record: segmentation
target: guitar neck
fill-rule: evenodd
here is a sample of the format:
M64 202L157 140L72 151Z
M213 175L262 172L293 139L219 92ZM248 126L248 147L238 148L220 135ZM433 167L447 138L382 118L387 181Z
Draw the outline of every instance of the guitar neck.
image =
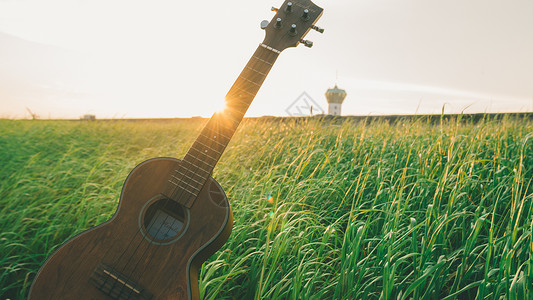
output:
M225 97L226 105L224 111L215 113L205 126L196 140L185 156L179 168L170 174L168 180L169 184L163 194L190 209L199 194L243 118L247 110L263 83L281 51L289 47L295 47L301 43L308 47L312 46L312 42L302 39L312 28L322 33L323 30L314 25L324 10L308 0L286 0L279 9L273 9L276 13L271 22L263 21L260 26L265 30L265 38L254 53Z
M225 98L226 106L222 112L216 112L207 123L196 140L186 154L179 169L170 175L169 186L165 194L186 207L190 208L217 163L263 83L277 58L281 52L265 45L260 44L230 89ZM180 191L185 191L187 197L174 195L177 186Z

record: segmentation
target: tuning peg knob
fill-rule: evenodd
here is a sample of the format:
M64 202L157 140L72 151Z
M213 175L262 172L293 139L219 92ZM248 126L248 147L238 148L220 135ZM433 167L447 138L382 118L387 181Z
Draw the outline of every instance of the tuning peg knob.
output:
M275 28L280 29L282 26L282 20L281 18L277 18L276 21Z
M289 32L290 35L295 36L297 34L296 25L297 24L292 24L290 29Z
M292 12L293 3L292 2L288 2L286 7L285 11L288 13Z
M279 9L275 7L271 7L271 11L278 12Z
M309 20L310 16L309 18L309 10L307 9L306 8L303 12L303 14L301 18L301 19L305 21Z
M269 24L269 21L268 20L265 20L261 21L260 25L261 29L264 29L262 30L266 29Z
M309 48L311 48L313 46L313 42L308 40L301 40L300 42L305 46Z
M317 26L313 25L311 28L319 32L320 33L324 33L324 29Z

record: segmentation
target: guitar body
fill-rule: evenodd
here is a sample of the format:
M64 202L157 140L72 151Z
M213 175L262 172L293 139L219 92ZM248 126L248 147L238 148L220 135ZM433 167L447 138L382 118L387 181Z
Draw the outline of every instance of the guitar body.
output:
M216 181L210 177L199 193L197 199L189 209L162 195L162 192L169 183L162 174L167 174L178 168L182 161L171 158L156 158L141 163L129 175L124 184L118 208L114 216L107 222L84 232L67 241L50 257L39 271L30 291L29 299L199 299L199 293L197 276L201 264L221 247L229 237L232 227L232 213L225 193Z

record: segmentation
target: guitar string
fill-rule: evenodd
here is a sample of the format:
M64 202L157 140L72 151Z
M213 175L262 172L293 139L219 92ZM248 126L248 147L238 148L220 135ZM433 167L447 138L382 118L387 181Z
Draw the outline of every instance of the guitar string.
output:
M141 278L144 273L154 257L157 251L160 247L156 247L155 250L147 263L144 263L145 267L141 273L140 271L138 277L134 274L141 261L143 261L144 257L152 246L153 243L150 242L137 260L133 268L129 273L133 276L133 280L136 281ZM162 206L166 207L171 199L181 199L184 195L186 198L183 204L190 200L190 198L194 196L188 192L186 194L184 188L179 189L178 190L179 186L175 186L171 196L165 199L165 202ZM192 172L189 168L185 167L186 160L185 159L180 162L178 169L178 171L181 166L183 171L181 178L177 178L179 182L186 182L187 177L191 180L188 182L192 184L192 177L186 176L187 172ZM159 232L164 228L164 225L170 216L171 215L167 215L158 228L154 236L158 236ZM167 230L164 234L166 237L170 231L171 226L167 226ZM194 167L195 165L189 162L188 163ZM208 177L205 181L209 180L209 175ZM183 221L187 222L190 220L185 220ZM130 290L129 297L132 291ZM133 254L135 254L135 250Z
M149 241L148 245L142 253L140 259L137 259L137 262L131 271L126 272L126 268L129 266L131 261L135 256L140 247L140 246L144 244L144 238L141 238L127 260L124 264L120 271L121 274L126 275L126 273L133 275L133 273L144 256L144 255L149 249L152 244ZM175 186L170 196L165 197L164 202L161 206L165 207L169 205L167 204L171 201L170 198L179 199L183 196L184 190L177 190L177 187ZM184 175L187 173L186 169L183 164L185 160L181 160L177 169L171 172L171 174L177 171L182 166L184 170L182 177L178 178L178 182L185 182L186 179ZM157 236L163 227L162 225L167 222L169 217L168 213L154 235ZM125 253L128 252L129 245L122 253L116 265L120 265L120 261ZM140 231L141 233L143 228L139 227L134 237L135 238ZM186 201L188 201L193 194L188 194ZM177 197L176 191L180 191L183 193ZM119 293L121 293L124 286L123 284L120 288ZM149 228L146 233L149 234ZM166 233L168 235L168 229ZM130 289L130 293L132 292Z
M147 263L145 265L141 272L139 273L138 277L140 278L143 276L151 262L156 255L160 247L158 247L153 251L151 256ZM210 144L209 143L210 142L211 145L216 146L215 141L213 140L209 140L209 142L206 142L206 144ZM144 256L144 252L143 255L136 265L132 273L135 271L138 265L139 261L141 261ZM233 134L234 133L228 134L229 136L228 141L226 142L226 146L229 142L229 140ZM212 131L218 132L222 130L222 128L217 128ZM263 76L262 80L263 80L267 77L265 73L261 73ZM210 180L209 177L208 178L204 184L205 185L207 185L208 181ZM197 173L200 167L196 164L197 171L196 169ZM270 57L263 57L263 59L269 59L270 61ZM170 233L170 228L168 228L166 233L167 235L169 231ZM237 131L236 130L236 126L235 128L232 128L233 132ZM220 149L221 153L225 150L224 149ZM248 90L245 86L241 88L243 88L246 90ZM250 64L247 64L247 67L250 67ZM207 145L206 146L210 148L210 145ZM241 113L244 115L245 111L244 113ZM217 123L215 123L216 127ZM216 120L219 121L220 123L220 120ZM194 171L191 172L195 173ZM150 244L149 247L151 246Z
M133 267L132 271L126 272L126 268L129 266L131 261L135 256L140 247L140 246L144 244L144 238L141 238L132 252L124 265L121 269L121 273L124 274L129 273L131 277L144 256L153 244L150 241L142 253L140 258L136 259L137 261ZM183 188L178 190L179 185L174 184L174 188L173 188L171 193L163 200L161 200L165 202L160 206L167 207L171 199L181 199L185 192ZM176 170L172 171L171 174L179 170L181 166L183 172L181 178L175 177L178 179L178 183L182 182L186 183L186 178L187 169L184 165L186 159L181 160ZM167 221L170 216L167 214L157 229L157 231L152 235L157 237L163 226ZM185 196L187 197L183 203L186 203L193 195L188 192ZM142 232L142 228L139 227L136 234ZM150 234L151 226L150 224L149 230L147 227L147 234ZM128 249L125 249L121 256L126 253ZM169 227L165 234L168 234L170 227ZM120 292L122 292L123 286L121 286ZM120 266L120 261L116 263ZM177 194L181 191L181 195ZM130 289L130 293L132 292Z
M127 276L131 280L132 271L126 273L126 269L130 264L131 260L134 258L136 253L140 246L144 244L145 240L144 238L138 238L138 242L137 245L133 251L129 256L129 257L122 267L119 272L122 275ZM130 247L128 246L121 254L118 261L116 263L117 266L120 266L121 262L120 262L125 253L127 253ZM131 242L137 238L138 234L142 232L142 228L138 227L133 239L129 241ZM118 294L121 295L126 285L122 284L118 289ZM156 201L161 201L161 200L165 201L165 205L164 203L163 206L167 205L169 200L167 196L165 199L157 200L151 205L154 205ZM111 290L115 289L115 287L118 281L115 280L112 286ZM157 236L162 227L161 225L154 235ZM130 297L133 290L129 289L129 293L125 296ZM169 215L167 215L163 221L163 223L167 221ZM151 243L149 243L147 248L143 253L147 251L148 247L150 247ZM136 265L142 260L139 258ZM127 273L131 274L129 277ZM147 231L148 233L148 228Z
M144 239L140 238L140 240L138 237L141 232L141 227L138 227L132 238L130 240L126 248L121 252L119 257L117 258L119 259L113 259L112 262L117 262L115 263L116 267L115 270L119 270L119 274L125 276L125 270L129 262L142 243ZM124 256L128 251L133 243L137 238L139 241L133 252L130 256L130 257L127 261L122 268L119 267L122 259ZM110 292L114 290L118 282L118 280L113 280L113 283L110 288ZM123 289L125 286L125 284L121 284L120 288L118 291L118 295L122 294ZM107 277L106 276L106 282L104 283L108 283ZM107 250L111 249L111 247Z
M256 51L252 57L258 59L259 62L270 64L268 65L272 66L272 63L267 62L270 60L268 56L270 56L273 52L265 50L266 48L260 46L260 47L257 48L263 50L262 53L267 53L267 57L258 57L254 55L258 52L260 52L256 50ZM175 193L179 188L179 186L175 184L173 193ZM192 166L197 168L197 171L198 171L199 167L195 166L194 164L190 163ZM228 144L230 139L231 139L231 136L228 138L228 142L227 140L226 145ZM258 72L261 74L265 77L266 77L266 73L262 73ZM275 59L279 54L279 53L275 55ZM196 174L199 172L191 172L194 174ZM248 108L246 108L243 114L243 116L247 109ZM210 167L212 170L214 166L210 166ZM233 132L235 132L236 128L235 129L234 127ZM254 98L256 93L254 93L253 96ZM248 64L247 64L245 68L248 67ZM262 54L259 54L259 56L262 56ZM234 133L230 134L232 135ZM216 162L218 159L215 162L216 165ZM202 129L202 131L201 134L203 131ZM208 176L209 178L209 173Z
M174 184L172 191L166 198L165 196L164 203L160 206L167 207L171 200L172 199L182 199L185 193L185 189L183 188L180 189L179 183L182 182L188 185L192 186L192 176L188 181L186 174L189 173L190 175L190 171L185 165L186 161L184 158L180 163L177 169L171 172L171 174L176 172L181 174L180 178L176 177L178 184ZM126 273L126 269L130 264L131 260L135 255L143 243L144 239L140 239L137 245L127 261L124 265L122 269L122 273ZM144 256L148 251L153 243L149 243L148 245L142 253L140 259L137 259L137 262L131 271L127 272L133 275L138 265ZM164 224L167 222L170 215L167 214L161 223L156 232L152 235L157 237L163 228ZM193 195L187 192L185 201L182 202L184 203L188 202ZM168 235L171 227L168 227L165 235ZM147 235L151 229L153 225L150 225L147 231ZM139 228L137 232L141 232L142 228ZM127 252L127 248L123 253L123 254ZM180 169L184 172L178 172ZM120 264L120 260L119 262L116 264Z
M267 59L272 53L272 52L264 50L260 47L257 48L263 50L258 56L262 56L263 53L267 53L268 54L267 57L262 57L262 59L259 59L259 61L265 63L269 63L267 62L269 61L264 59ZM225 148L231 139L231 135L235 132L237 128L235 127L236 128L232 128L232 130L233 132L229 135L228 140L225 144L227 144L223 147ZM192 168L196 167L196 172L195 172L191 170L193 174L197 174L198 172L199 167L194 165L195 164L189 163L194 167ZM176 185L173 192L174 194L179 187L179 186ZM256 50L256 51L252 57L253 58L259 58L254 55L257 54L258 50ZM213 166L209 166L211 170L214 168L214 164ZM243 113L243 117L247 109L247 107ZM262 73L264 77L266 77L266 74ZM218 160L217 158L216 161L214 163L215 165ZM254 93L253 96L254 98L256 93ZM221 149L221 151L224 151L224 149ZM272 63L270 63L268 64L272 65ZM249 64L245 65L248 66ZM202 132L200 133L203 133L203 129ZM217 114L213 115L216 116L216 115ZM220 159L220 154L219 157ZM209 178L209 173L208 176ZM207 180L206 178L205 180ZM277 58L277 55L276 56ZM250 60L251 62L251 59ZM264 81L264 78L263 79ZM253 101L253 98L252 99ZM237 125L238 127L238 124Z
M126 276L126 269L130 263L132 258L134 258L135 254L144 241L144 238L138 238L140 233L142 233L142 228L139 226L134 235L130 240L127 247L121 253L118 259L115 264L119 267L121 263L121 261L124 256L128 251L135 240L138 239L137 245L127 260L124 264L122 268L118 268L119 269L119 273ZM115 287L118 281L114 280L114 282L110 289L111 290L115 289ZM169 201L168 197L164 199L165 203L161 206L167 206ZM125 286L126 285L122 284L118 292L121 293ZM163 223L167 221L169 215L167 215L163 221ZM155 234L157 236L161 228L161 226ZM179 179L183 181L183 178ZM160 201L159 199L155 201Z
M109 283L108 276L104 276L98 288L102 290L105 286L105 285ZM113 248L113 244L107 248L107 249L105 253L102 257L102 263L105 258L109 256L110 252ZM141 231L137 230L133 238L131 238L126 248L127 250L135 239L136 235ZM79 268L74 268L73 272L70 275L67 280L70 280L74 274L78 271L80 266L77 267ZM115 280L114 279L113 283L110 288L110 292L112 291L117 281ZM122 256L122 255L126 250L120 255L119 259L119 261ZM116 260L117 259L113 259L112 262ZM124 195L121 195L121 199L122 197ZM118 209L116 213L118 214Z
M154 250L156 251L153 251L151 256L147 263L145 263L144 267L137 277L142 278L148 267L151 263L154 257L156 257L156 255L160 247L158 247ZM140 258L131 273L134 273L138 266L140 261L143 260L144 254L147 253L149 247L150 249L151 245L151 243ZM198 169L200 168L199 165L193 165L194 168L195 166L197 170L196 171L196 172L200 171ZM222 130L222 128L217 128L214 130L212 131L218 132ZM231 135L233 135L233 133L232 133L228 135L230 136L226 144L229 143L229 139L231 139ZM213 143L215 142L214 140L210 140L211 144L217 146ZM204 185L210 180L209 177L208 178L204 184ZM264 74L262 79L264 80L266 76L266 74ZM232 129L234 133L237 127L233 128ZM166 235L170 230L170 226L167 230ZM262 57L265 59L268 57ZM223 150L225 149L221 149L221 153ZM162 226L158 229L159 230L160 230ZM245 88L247 87L243 87L241 88ZM195 173L194 171L191 172ZM205 143L208 144L208 142ZM210 146L208 145L207 145L208 147ZM216 122L215 125L217 124Z
M140 239L138 245L130 256L130 257L124 265L121 272L124 275L126 269L129 264L130 264L131 260L135 255L137 251L141 245L144 239ZM180 189L178 185L175 185L173 189L172 196L171 198L177 199L181 198L185 192L183 188ZM153 243L149 243L148 245L141 256L140 259L137 259L137 262L133 268L129 273L133 276L139 264L142 260L145 254L148 253L149 248L151 248L152 244ZM139 228L136 232L133 238L134 239L131 239L129 244L119 257L119 262L118 260L117 265L120 265L120 261L129 248L133 240L135 240L139 232L141 232L141 228ZM185 175L187 172L187 168L183 165L184 161L182 161L178 167L183 167L183 173L180 177L180 181L185 182L186 180L190 183L192 184L192 177L188 181L187 179ZM138 276L140 279L145 272L147 268L150 264L152 260L155 256L155 251L156 253L159 248L158 246L150 258L147 264L145 264L145 267L142 272L141 271ZM166 222L169 217L168 213L167 215L163 221L160 225L155 234L155 236L157 236L163 227L164 223ZM200 171L200 167L191 163L192 167L196 167L196 172ZM169 198L165 198L165 202L163 205L164 207L168 205ZM189 194L185 202L189 201L192 196L193 195ZM265 61L261 59L267 59L267 57L261 57L259 61L265 62ZM121 294L124 287L124 285L122 285L121 290L120 288L119 294ZM204 185L206 184L209 179L209 175L208 178L204 180ZM171 228L169 226L165 235L169 233ZM180 196L176 198L176 195L177 197L180 191L181 195ZM235 132L236 128L232 128L233 132ZM133 292L130 288L130 292L128 296ZM112 291L114 288L114 284L111 289ZM228 142L229 144L229 139L226 143L226 146ZM231 139L231 136L233 133L229 135ZM188 222L191 220L185 220ZM266 74L263 76L266 77ZM195 173L194 171L191 173ZM220 130L222 129L217 128ZM220 150L223 151L223 149ZM216 165L216 160L215 163ZM193 170L188 170L191 171ZM190 175L193 176L195 175ZM115 283L116 285L116 280Z
M152 246L151 242L140 257L130 273L134 276L135 279L140 278L143 276L146 270L151 263L153 259L156 255L160 247L156 247L151 256L149 256L148 262L144 264L144 268L139 272L137 276L134 274L138 267L140 262L144 260L144 256L148 253L148 251ZM183 171L181 180L185 180L190 179L189 181L192 185L192 178L184 175L188 173L192 176L200 170L199 163L195 164L190 163L184 159L181 166ZM178 189L174 188L174 192L172 194L172 199L182 199L185 193L186 198L184 203L190 200L193 195L185 192L185 189ZM165 219L160 225L155 235L157 236L163 227L164 223L168 220L168 214ZM198 161L212 168L213 166L208 163L204 160L198 159ZM170 231L171 227L169 225L164 235L166 236ZM184 163L189 163L192 167L186 168ZM210 176L205 179L204 187L205 186ZM196 172L193 170L196 166ZM187 222L190 220L184 220Z
M196 165L196 166L194 164L190 163L193 167L193 168L196 167L196 171L197 172L195 172L191 170L193 174L198 174L199 169L200 169L204 170ZM175 185L173 193L176 193L176 189L177 191L180 187L177 185ZM231 139L231 136L228 138L228 142L227 140L226 145L228 144L230 139ZM210 164L209 168L212 169L213 169L214 165L212 167ZM232 128L233 132L235 132L236 128ZM215 163L215 165L218 160L218 158L217 158L214 163ZM204 184L206 179L207 181L207 179L208 178L204 179ZM222 152L224 149L221 149ZM215 117L217 114L214 115L214 116ZM200 152L202 151L196 150ZM207 174L208 176L209 178L209 174ZM203 133L203 129L202 132L200 133ZM217 132L214 130L213 130L213 131ZM233 133L230 134L232 135ZM223 147L225 148L225 146ZM248 64L247 65L248 67ZM254 95L255 97L255 94ZM238 124L237 125L238 127ZM220 159L220 156L219 157Z
M144 256L148 253L148 251L152 246L153 242L149 242L147 246L142 253L133 267L133 269L129 272L132 276L132 280L137 281L142 278L142 274L139 274L139 276L135 276L135 272L141 261L144 261ZM170 216L168 213L167 215L161 223L156 232L152 237L154 238L158 236L160 232L164 227L164 225L167 221ZM177 197L173 195L165 199L165 203L161 206L167 206L169 202L174 200L170 200L170 198L175 199L181 199L182 196L184 196L184 192L182 191L181 195ZM185 201L189 201L192 196L191 194L185 194ZM170 233L171 226L167 226L167 230L164 234L164 236L168 236L169 231ZM147 266L149 266L151 262L151 258L148 263L144 263L145 268L142 273L146 270ZM182 167L186 169L183 165L184 160L182 160L177 168ZM185 222L187 222L190 220L185 220L185 212L184 215L184 222L183 226L185 226ZM160 244L159 247L156 247L154 253L162 246ZM183 175L181 180L184 180L185 175ZM151 230L147 228L147 234ZM151 227L153 226L153 222L150 226Z
M275 60L279 54L279 52L273 52L273 50L269 50L262 45L264 44L260 44L260 45L257 49L252 56L249 63L245 66L245 70L248 67L253 58L258 60L256 64L259 62L270 65L266 68L271 68ZM243 112L241 112L243 117L248 107L255 96L257 92L254 92L252 98ZM226 143L226 147L229 142L233 134L236 130L238 125L231 129L233 131L230 135ZM266 77L266 73L257 72L254 68L250 68L263 76L263 81ZM269 62L271 59L270 55L274 55L274 60L271 62ZM214 165L210 166L211 170L214 168ZM174 189L178 189L179 187L175 185ZM261 85L254 82L254 83L261 87ZM266 58L262 55L266 53ZM195 174L199 172L191 172ZM215 165L218 160L218 158L215 162ZM195 166L198 170L198 167L193 165L194 168ZM247 82L242 82L245 84ZM244 89L245 91L249 89ZM239 88L237 89L244 90ZM244 77L238 76L242 78ZM208 176L209 178L209 173Z
M138 228L126 247L121 253L118 259L118 260L115 258L111 260L111 262L115 262L116 260L116 266L118 267L123 256L128 250L132 244L137 238L138 234L142 231ZM109 279L107 278L110 276L104 276L104 278L100 285L100 289L103 289L104 286L109 283ZM113 282L109 289L109 292L112 293L118 281L119 280L113 280ZM104 260L107 256L108 258L109 253L113 248L111 245L107 250L103 257ZM121 288L118 292L118 298L122 292L122 288L126 285L122 284ZM119 274L124 275L124 271L120 271ZM126 263L123 269L127 266L127 263ZM142 242L142 239L140 239L140 242ZM115 270L119 268L114 268ZM136 251L135 249L134 254Z
M136 269L139 264L144 256L151 247L153 243L149 242L147 246L138 259L134 266L132 270L127 273L131 274L130 278L133 276ZM125 271L134 256L141 245L145 244L145 239L141 238L135 249L127 261L124 265L124 273L126 273ZM165 197L164 202L161 206L166 208L170 202L171 198L178 199L182 197L184 192L182 190L182 194L177 198L174 197L174 191L170 197ZM155 233L152 237L153 238L157 237L163 227L163 224L165 224L170 216L171 215L167 214ZM179 170L180 166L181 168L186 169L183 164L185 160L181 160L176 170ZM152 226L154 226L153 222L146 230L146 234L150 235L149 231L150 231ZM185 182L186 178L183 174L178 182ZM192 195L188 193L186 201L188 201ZM138 232L141 232L142 228L139 227ZM170 227L169 227L165 234L168 234ZM128 297L131 295L132 290L130 290ZM187 172L184 169L184 174ZM124 288L122 285L121 290ZM156 204L154 202L152 205ZM151 217L154 218L155 216Z
M154 257L156 257L157 253L161 246L155 248L151 253L151 255L147 256L148 261L145 260L145 255L150 253L148 250L153 247L151 242L145 249L142 254L137 260L137 262L133 268L130 272L131 276L133 276L133 280L137 281L142 277L148 268L151 264ZM182 191L181 190L181 195L176 198L174 195L174 199L181 198L183 196L187 197L186 202L193 196ZM163 225L168 217L168 214L165 219L160 225L155 235L157 236L158 234L164 227ZM135 272L140 265L140 261L145 261L143 269L142 267L136 275ZM168 235L170 231L171 227L167 225L167 229L164 235ZM209 177L206 181L210 180ZM131 296L131 290L130 293ZM188 221L190 220L185 220Z
M147 263L145 264L143 269L139 272L138 277L141 278L144 274L149 266L150 266L152 261L157 255L158 251L161 247L157 247L152 253ZM206 181L203 188L206 188L212 179L211 180L211 176L209 176L206 180ZM168 228L166 233L167 235L170 230L170 228ZM214 145L215 141L210 141L212 142L210 143ZM218 132L215 128L213 131ZM211 145L206 145L209 147ZM223 151L222 148L221 151ZM207 141L206 144L208 143Z
M145 242L145 238L138 238L138 242L137 245L125 263L120 272L121 274L126 275L126 269L130 264L131 260L135 257L135 255L139 249ZM153 243L148 243L148 245L141 256L141 259L137 259L137 262L134 267L132 271L128 272L130 274L130 278L139 263L146 252L150 247ZM167 207L169 202L171 201L170 198L175 198L172 194L171 197L165 197L164 200L162 199L154 201L153 206L158 201L164 201L164 203L160 206ZM132 241L137 238L138 234L142 232L142 224L137 230ZM120 265L120 260L127 251L128 253L129 245L122 253L116 266ZM179 164L176 170L177 170L181 167L185 168L183 165L184 160L180 161L179 160ZM157 236L163 227L162 225L161 225L153 235ZM168 221L167 220L171 216L167 214L161 224L163 224ZM146 229L146 234L150 234L149 232L153 224ZM119 293L122 293L124 286L123 284L120 288ZM178 182L183 180L183 183L185 179L182 175L182 178L178 178ZM192 195L189 195L186 200L187 202ZM130 296L132 291L130 288L130 293L127 295ZM172 173L176 171L172 171Z
M139 263L147 252L151 245L151 243L150 243L143 253L141 257L141 259L138 259L136 264L132 271L130 273L133 275L139 264ZM139 244L134 251L130 257L130 258L126 263L124 266L124 270L126 268L130 261L133 257L137 251L140 245L141 244ZM139 276L143 276L142 275L145 271L147 267L151 262L153 258L155 255L155 253L154 253L147 264L146 264L144 269ZM157 236L163 225L167 220L169 216L167 214L167 216L163 222L162 222L155 235ZM182 168L185 169L183 173L181 180L183 180L187 171L185 171L187 169L183 166L185 165L179 165L184 167ZM174 197L171 198L175 198L174 194L175 195L176 195L175 190L180 186L176 186L175 188L174 186L174 192L172 193ZM167 228L167 232L165 234L167 235L170 230L170 228L171 227ZM186 201L188 201L191 196L190 194ZM183 195L184 191L182 189L182 194L179 198ZM197 171L199 171L199 166L197 166ZM167 203L166 203L162 206L166 206ZM156 252L157 250L159 248L156 248ZM185 161L181 162L184 163ZM229 141L230 140L226 141L229 142ZM189 182L192 183L192 181Z

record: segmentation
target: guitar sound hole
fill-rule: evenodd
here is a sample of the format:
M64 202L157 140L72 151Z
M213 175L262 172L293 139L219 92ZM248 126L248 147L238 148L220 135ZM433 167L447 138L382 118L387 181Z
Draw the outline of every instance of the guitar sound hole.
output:
M145 231L152 240L161 241L167 241L179 235L183 229L186 222L184 209L181 205L172 200L166 199L161 199L151 204L146 211L144 218Z

